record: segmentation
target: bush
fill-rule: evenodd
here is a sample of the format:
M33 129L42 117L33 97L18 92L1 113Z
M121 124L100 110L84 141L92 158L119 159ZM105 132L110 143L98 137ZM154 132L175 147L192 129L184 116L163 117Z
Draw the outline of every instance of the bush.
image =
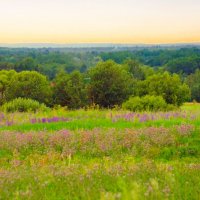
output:
M29 111L36 112L37 110L41 110L44 111L48 109L45 105L46 104L40 104L40 103L36 101L31 99L18 98L16 99L15 99L11 101L6 103L2 106L1 110L5 112L17 112L15 111L21 112L25 112Z
M153 96L147 95L143 97L133 97L129 98L129 100L123 103L122 108L125 109L135 112L140 111L165 111L174 109L174 106L170 105L169 106L163 98L164 97L158 96Z

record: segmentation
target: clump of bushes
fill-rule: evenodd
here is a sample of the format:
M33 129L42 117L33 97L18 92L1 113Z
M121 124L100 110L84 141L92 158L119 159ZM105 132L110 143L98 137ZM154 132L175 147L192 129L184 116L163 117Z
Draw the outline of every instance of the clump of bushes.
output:
M130 97L129 100L128 100L122 104L122 108L125 109L135 112L146 111L166 111L175 109L175 106L167 104L165 100L160 96L155 96L145 95L147 96L139 97Z
M29 112L27 111L35 112L39 110L40 110L44 111L48 109L45 104L41 104L37 101L30 99L21 98L17 98L13 100L4 104L1 108L2 111L7 112Z

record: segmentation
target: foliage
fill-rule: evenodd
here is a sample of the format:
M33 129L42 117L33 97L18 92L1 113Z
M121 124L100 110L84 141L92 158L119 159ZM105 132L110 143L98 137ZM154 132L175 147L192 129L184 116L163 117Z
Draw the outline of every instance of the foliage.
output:
M168 110L168 106L163 97L159 96L152 96L146 95L148 96L138 97L132 97L127 101L122 104L122 108L135 112L142 111L164 111Z
M5 70L1 70L0 73L0 105L2 105L5 101L5 92L8 86L10 81L12 78L16 73L14 70L7 71Z
M32 72L27 71L23 71L14 75L10 81L9 85L6 91L6 97L7 101L20 97L24 98L28 98L36 100L42 103L50 104L51 102L51 90L50 85L46 77L42 75L37 72L32 71Z
M125 60L129 59L133 59L134 57L133 53L129 51L118 51L120 52L116 51L118 52L104 52L100 54L101 58L104 60L102 61L112 60L117 63L122 64Z
M143 70L143 68L141 68L141 63L140 65L139 61L135 60L129 60L131 59L127 60L126 60L124 64L125 69L130 73L133 77L134 78L138 80L144 80L145 78L145 74Z
M166 66L166 69L171 72L174 73L180 73L180 72L185 74L189 74L194 73L196 69L200 69L200 60L199 56L195 56L197 57L189 57L177 58L171 61L170 60Z
M200 70L197 70L193 75L192 73L189 77L188 75L186 82L189 86L191 90L191 96L192 100L196 100L196 101L200 102Z
M94 66L97 62L101 61L101 57L96 54L98 53L92 52L93 53L82 51L76 51L68 49L57 49L52 48L48 49L44 48L44 49L19 48L12 49L10 48L0 48L0 70L4 69L7 70L13 69L19 72L26 70L33 71L37 71L45 75L52 80L60 70L64 70L69 73L76 70L83 72L85 72L89 67Z
M145 65L148 65L152 67L158 67L165 66L165 68L175 73L183 72L187 74L195 71L195 69L199 68L199 63L200 49L196 47L187 48L175 47L171 46L173 47L165 47L167 48L161 47L150 47L141 49L133 48L129 48L129 51L123 51L108 52L104 52L100 54L103 60L105 61L111 59L118 63L123 63L125 60L130 59L136 59L138 60Z
M185 84L182 83L180 77L176 74L171 75L167 72L166 72L162 74L156 74L152 76L149 76L146 80L138 82L137 88L138 88L136 92L139 96L150 95L158 96L162 96L167 103L168 104L172 104L176 106L180 106L181 105L186 101L190 99L190 91L189 87Z
M11 101L4 104L1 108L2 111L7 112L26 112L31 111L35 112L39 110L43 111L46 110L47 110L47 108L44 104L40 104L40 103L36 101L31 99L30 99L19 98L15 99Z
M89 86L89 97L91 102L99 105L102 107L112 107L115 105L120 105L123 101L127 99L131 92L131 88L132 82L131 78L128 72L124 70L121 66L112 61L105 61L107 62L102 62L98 63L96 67L92 68L89 72L89 75L91 80Z
M150 76L154 75L154 74L158 72L153 68L149 66L145 65L144 65L140 67L142 68L141 69L143 73L145 78L143 79L145 79Z
M158 47L147 47L117 46L117 48L113 47L89 48L46 48L42 49L20 48L0 48L0 70L4 70L0 72L0 105L10 100L18 97L31 98L49 105L58 104L72 108L80 108L88 104L88 97L91 104L100 104L101 107L112 107L116 104L119 105L129 97L129 95L142 96L147 95L162 96L168 104L180 105L185 101L190 99L188 87L180 82L177 78L173 78L177 75L170 75L170 78L163 74L165 70L173 73L177 73L181 74L181 80L185 80L191 90L192 100L199 101L199 82L198 73L192 74L195 70L200 68L200 50L198 47L172 46L166 47L162 46ZM100 89L100 80L97 88L95 88L94 82L91 78L89 73L98 62L103 60L107 61L111 59L120 65L117 67L129 73L123 72L127 80L125 86L123 79L121 86L114 87L118 81L124 78L112 78L113 86L104 84ZM54 103L51 98L51 89L49 81L41 90L41 81L35 82L29 77L30 81L24 81L14 80L14 77L19 77L23 70L36 71L45 75L45 79L53 80L54 93ZM77 76L77 90L73 85L72 81L68 73L65 88L60 87L62 81L55 77L61 71L71 73L74 71L79 71L83 74ZM13 72L14 70L20 73ZM106 77L110 77L105 75L105 81Z
M54 98L54 104L58 104L62 106L66 106L73 109L82 107L85 105L86 101L86 91L82 74L79 73L81 72L75 71L70 74L69 75L64 72L62 72L58 74L53 82Z
M65 48L38 49L16 48L12 49L4 48L0 48L0 69L8 70L13 69L17 71L28 70L35 70L48 76L48 78L53 79L58 71L62 69L69 73L75 70L86 72L91 66L95 66L97 62L102 60L106 61L111 59L120 64L124 63L128 59L138 60L142 65L147 65L151 67L160 67L164 66L168 71L177 73L182 72L186 74L194 73L195 70L199 68L199 60L200 52L199 48L195 47L188 48L182 47L178 47L172 46L170 47L148 47L144 48L136 47L118 47L117 49L108 47L103 48L82 48L78 49L71 48L63 49Z
M35 61L32 57L25 57L25 58L20 61L21 62L16 63L15 69L17 69L15 70L19 72L24 71L37 71L38 67Z

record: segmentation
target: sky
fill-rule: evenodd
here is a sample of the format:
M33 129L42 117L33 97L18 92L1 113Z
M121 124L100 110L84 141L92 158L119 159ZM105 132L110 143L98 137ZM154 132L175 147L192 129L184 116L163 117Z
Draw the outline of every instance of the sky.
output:
M0 0L0 43L62 43L66 44L71 43L126 43L133 44L186 43L200 42L200 0Z

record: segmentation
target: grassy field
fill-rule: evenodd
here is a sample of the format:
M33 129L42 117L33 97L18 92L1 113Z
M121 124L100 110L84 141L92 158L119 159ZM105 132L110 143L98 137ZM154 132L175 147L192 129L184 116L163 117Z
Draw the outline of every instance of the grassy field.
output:
M16 113L12 114L0 113L0 199L64 199L68 200L79 199L96 199L109 200L120 199L124 200L135 199L200 199L200 104L185 104L180 110L166 113L134 113L118 110L85 110L69 111L62 109L49 111L45 113Z

